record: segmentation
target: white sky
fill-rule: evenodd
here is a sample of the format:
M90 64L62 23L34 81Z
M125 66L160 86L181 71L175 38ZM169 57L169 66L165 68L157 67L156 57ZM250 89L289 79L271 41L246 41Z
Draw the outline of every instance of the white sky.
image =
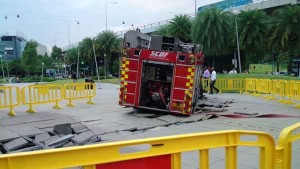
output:
M26 35L27 39L33 39L49 47L51 47L54 43L54 37L55 35L56 45L62 47L68 45L68 23L72 20L78 20L81 24L71 23L70 24L71 43L77 42L86 37L93 36L105 29L105 3L110 2L117 1L117 4L108 4L108 29L116 31L130 28L132 24L135 26L139 26L172 18L176 14L185 13L189 14L194 12L195 6L195 0L0 0L0 34L6 34L15 35L17 31ZM221 0L197 0L197 7L216 2ZM19 13L20 18L16 18ZM6 15L9 19L4 19ZM121 24L124 20L125 24Z

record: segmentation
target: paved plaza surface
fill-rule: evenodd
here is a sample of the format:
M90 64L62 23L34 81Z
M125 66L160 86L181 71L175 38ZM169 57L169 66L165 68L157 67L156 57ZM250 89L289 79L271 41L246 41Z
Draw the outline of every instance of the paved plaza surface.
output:
M202 113L196 114L189 117L185 117L170 115L156 115L149 112L134 112L132 108L124 108L118 105L119 89L119 85L105 84L101 83L101 89L97 89L97 95L93 100L97 103L93 105L84 104L88 100L81 100L75 101L76 107L66 107L67 102L63 101L59 104L63 106L63 109L52 109L53 104L46 104L33 106L38 112L34 114L26 113L28 107L24 105L15 108L16 116L10 118L7 114L8 110L4 109L0 110L0 142L6 143L11 140L25 137L31 137L51 131L55 125L69 123L73 126L80 126L86 129L84 132L91 132L103 141L97 142L100 143L154 137L182 134L234 129L241 130L246 130L263 131L272 135L277 142L278 137L282 129L300 121L300 118L233 118L221 117L205 120L197 121L204 118ZM286 105L273 101L265 100L261 98L248 95L231 93L207 95L207 100L214 102L234 101L226 107L227 111L221 114L234 114L234 112L253 113L258 113L259 115L270 114L300 115L300 109L293 108L291 105ZM251 147L242 147L238 149L238 169L248 169L259 168L259 149ZM215 169L224 168L225 162L224 160L225 154L224 148L220 149L212 149L210 152L210 168ZM187 152L182 155L183 163L183 169L197 169L199 162L198 152ZM293 167L299 166L300 152L300 141L293 144ZM27 85L25 84L16 84L19 85Z

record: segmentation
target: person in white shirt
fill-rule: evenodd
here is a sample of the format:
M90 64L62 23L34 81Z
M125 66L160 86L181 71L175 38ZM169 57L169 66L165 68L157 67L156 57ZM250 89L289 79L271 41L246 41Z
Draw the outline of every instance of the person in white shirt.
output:
M234 67L229 73L230 74L237 74L237 72Z
M214 86L217 78L216 70L215 72L214 67L212 67L211 69L212 71L211 75L210 79L211 77L210 88L210 94L213 94L213 92L215 89L217 93L219 93L219 89Z

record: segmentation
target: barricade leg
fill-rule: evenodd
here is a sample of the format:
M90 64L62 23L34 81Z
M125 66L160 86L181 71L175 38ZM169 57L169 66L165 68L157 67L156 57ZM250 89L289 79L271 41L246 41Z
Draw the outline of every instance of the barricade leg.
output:
M209 150L207 149L203 150L200 150L200 160L199 158L200 165L199 163L200 169L205 169L210 168L209 165Z
M69 99L69 103L66 105L69 107L74 107L76 106L72 103L72 99Z
M181 169L181 154L179 153L175 154L172 154L172 159L171 157L172 161L172 169Z
M87 103L88 104L96 104L94 103L96 102L92 101L92 97L89 97L89 99Z
M13 110L13 107L10 107L10 111L9 111L8 115L13 116L17 115L16 114Z
M291 97L289 95L289 99L282 103L285 104L290 104L288 105L293 104L294 104L296 103L292 102Z
M36 113L37 111L33 109L33 105L31 104L29 104L29 109L26 111L29 113Z
M62 109L62 108L58 103L58 102L57 100L55 106L52 107L55 109Z
M237 169L237 148L235 147L227 147L226 150L226 169Z
M297 108L300 108L300 104L298 104L293 107Z

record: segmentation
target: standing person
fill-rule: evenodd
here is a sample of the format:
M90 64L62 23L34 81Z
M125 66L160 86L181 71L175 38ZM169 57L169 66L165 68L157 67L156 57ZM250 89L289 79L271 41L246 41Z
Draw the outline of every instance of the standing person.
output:
M219 89L214 86L217 78L216 70L215 72L214 67L212 67L211 70L212 71L211 75L210 90L210 94L213 94L213 90L216 90L217 93L219 93Z
M206 84L205 88L209 87L208 86L208 82L211 75L210 72L210 67L205 67L204 70L203 77L204 81Z
M77 80L77 75L73 70L72 75L72 77L74 84Z

